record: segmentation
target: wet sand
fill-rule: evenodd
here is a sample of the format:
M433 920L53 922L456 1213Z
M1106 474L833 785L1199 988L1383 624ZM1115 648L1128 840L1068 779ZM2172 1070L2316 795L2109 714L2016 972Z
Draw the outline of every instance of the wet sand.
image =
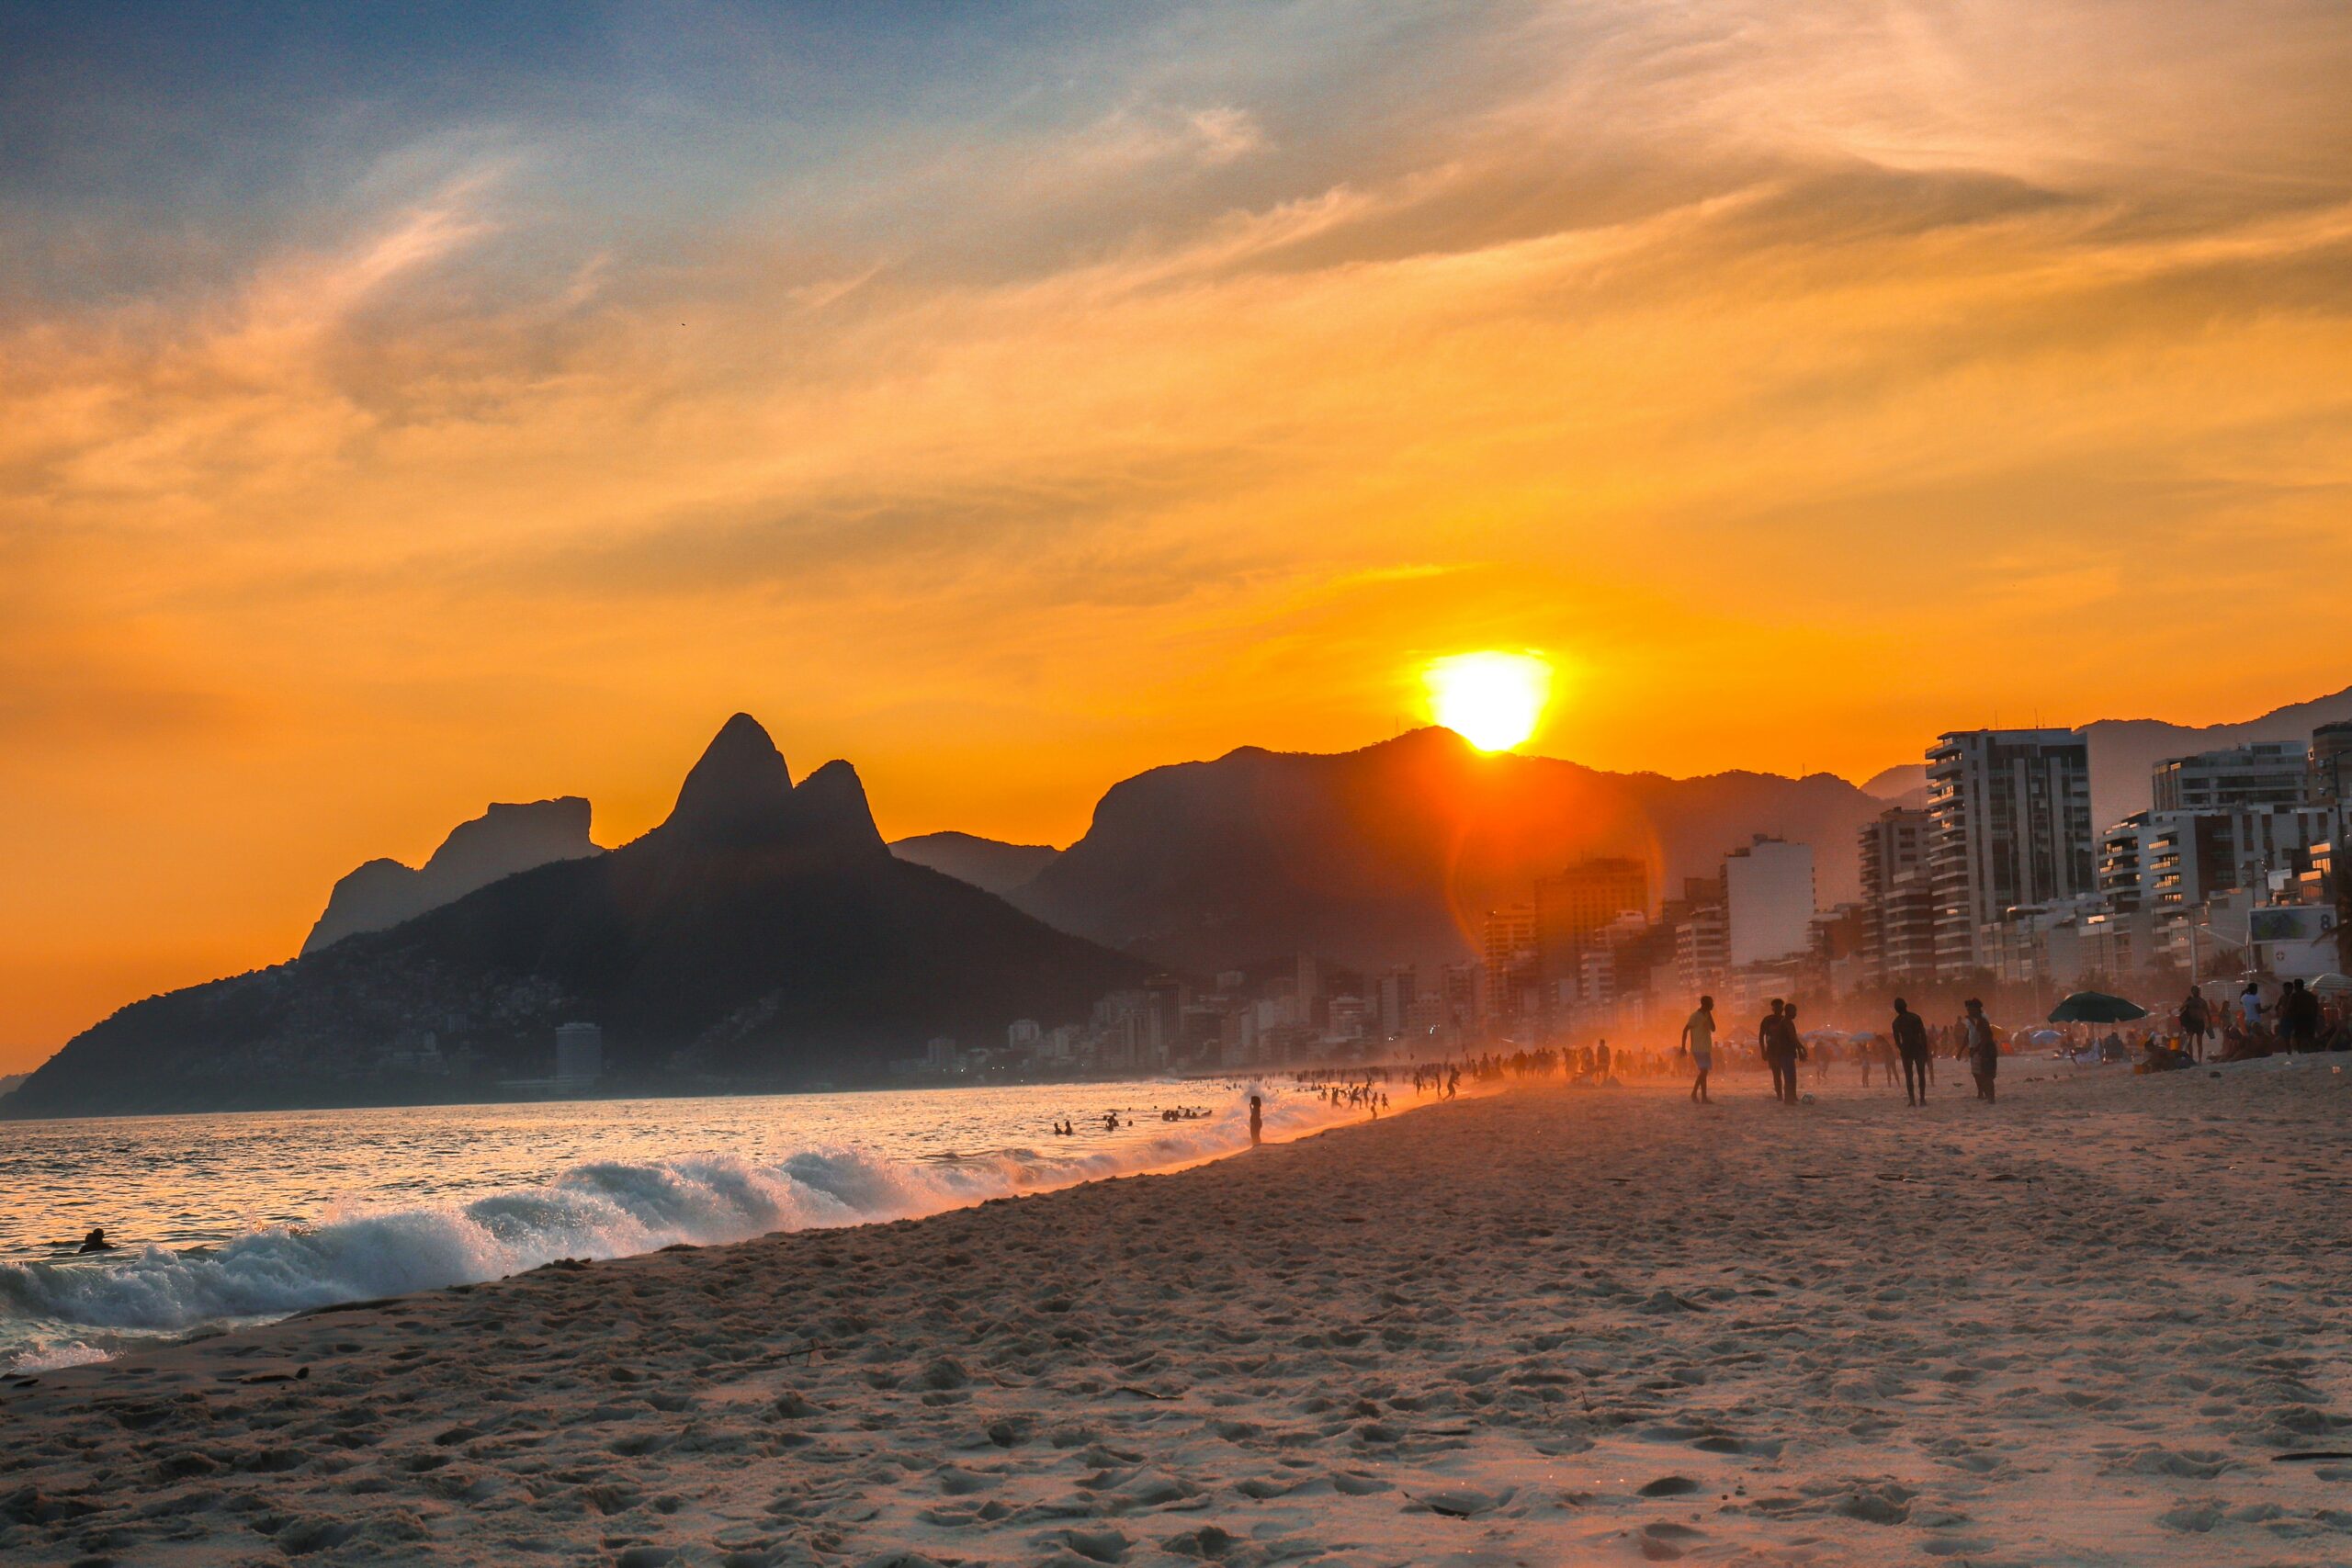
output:
M1996 1109L1946 1080L1925 1112L1843 1079L1813 1107L1780 1108L1747 1077L1701 1112L1667 1089L1532 1089L1384 1119L1170 1175L1128 1179L910 1222L536 1271L503 1282L346 1309L0 1389L0 1560L9 1562L1230 1563L2340 1563L2352 1560L2352 1462L2287 1456L2352 1450L2352 1235L2343 1199L2352 1078L2324 1063L2134 1078L2111 1071L2058 1083L2011 1063Z

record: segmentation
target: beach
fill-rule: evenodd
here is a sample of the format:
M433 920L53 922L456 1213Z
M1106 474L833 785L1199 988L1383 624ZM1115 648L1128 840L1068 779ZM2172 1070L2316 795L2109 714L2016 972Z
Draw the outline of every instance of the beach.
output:
M2339 1563L2352 1558L2352 1460L2306 1457L2352 1452L2352 1284L2340 1181L2352 1077L2316 1058L2149 1077L2012 1061L1996 1107L1977 1104L1949 1066L1928 1109L1841 1078L1811 1105L1776 1106L1754 1076L1723 1080L1714 1108L1691 1107L1674 1086L1522 1089L1415 1110L1167 1174L1124 1178L910 1220L537 1269L499 1281L349 1307L0 1385L0 1562L32 1563L1528 1563L1600 1562Z

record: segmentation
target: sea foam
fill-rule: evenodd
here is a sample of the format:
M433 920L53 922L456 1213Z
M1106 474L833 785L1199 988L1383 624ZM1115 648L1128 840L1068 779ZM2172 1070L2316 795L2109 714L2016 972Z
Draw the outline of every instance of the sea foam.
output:
M888 1160L847 1147L808 1148L766 1163L721 1153L685 1155L648 1163L588 1163L568 1169L543 1184L444 1205L399 1208L345 1201L312 1225L260 1229L214 1247L178 1252L157 1247L103 1261L0 1264L0 1316L136 1335L184 1333L216 1323L275 1317L314 1307L492 1280L568 1258L613 1258L681 1243L715 1246L775 1232L912 1218L1005 1197L1219 1157L1248 1147L1246 1096L1238 1096L1212 1117L1146 1128L1143 1137L1069 1156L1019 1148L962 1157ZM1307 1096L1267 1097L1266 1133L1275 1142L1351 1118ZM49 1356L99 1359L89 1346L52 1342Z

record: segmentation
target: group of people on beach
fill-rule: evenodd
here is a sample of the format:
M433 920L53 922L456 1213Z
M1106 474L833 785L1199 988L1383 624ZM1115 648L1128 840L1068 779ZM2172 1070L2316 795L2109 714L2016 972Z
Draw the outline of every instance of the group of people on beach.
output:
M1933 1079L1933 1051L1928 1027L1903 998L1895 998L1888 1033L1871 1037L1869 1045L1883 1041L1892 1061L1865 1049L1861 1056L1866 1087L1872 1065L1884 1066L1891 1085L1896 1066L1900 1068L1908 1105L1922 1106ZM1815 1055L1798 1028L1799 1007L1784 998L1773 998L1756 1029L1756 1050L1771 1075L1773 1098L1784 1105L1799 1103L1798 1066ZM1978 998L1969 998L1955 1030L1969 1062L1980 1100L1996 1101L2000 1052L1999 1038ZM1689 1097L1695 1104L1713 1104L1710 1089L1718 1033L1714 998L1705 995L1681 1029L1677 1051L1691 1064L1694 1077ZM1819 1069L1826 1073L1826 1052Z
M1724 1032L1712 996L1702 996L1671 1052L1594 1044L1523 1047L1425 1062L1295 1069L1288 1076L1297 1087L1329 1106L1377 1117L1393 1108L1389 1085L1408 1085L1415 1098L1458 1099L1465 1077L1478 1084L1514 1078L1565 1078L1572 1084L1602 1085L1689 1070L1690 1101L1711 1106L1714 1073L1724 1065L1760 1066L1770 1074L1772 1098L1785 1106L1804 1102L1800 1082L1808 1066L1815 1083L1826 1082L1835 1062L1854 1063L1867 1089L1880 1074L1890 1089L1899 1079L1908 1106L1925 1106L1940 1060L1965 1062L1978 1100L1996 1104L2005 1039L1978 998L1970 998L1950 1024L1933 1024L1898 996L1883 1032L1803 1031L1797 1003L1775 997L1755 1027L1752 1042ZM2256 983L2221 1003L2192 985L2166 1028L2157 1022L2132 1032L2056 1037L2061 1054L2119 1062L2137 1055L2136 1072L2175 1070L2207 1061L2233 1062L2285 1052L2352 1051L2352 998L2324 998L2301 980L2290 980L2268 1003ZM1154 1108L1162 1122L1193 1121L1212 1114L1196 1107ZM1263 1102L1254 1092L1249 1099L1251 1143L1261 1140ZM1114 1110L1102 1118L1107 1132L1136 1123ZM1075 1122L1057 1119L1051 1129L1057 1136L1075 1136Z
M2301 978L2289 979L2275 999L2266 1004L2258 983L2249 980L2234 998L2221 1005L2207 999L2200 986L2192 985L2173 1015L2177 1032L2173 1047L2190 1063L2203 1063L2211 1048L2222 1063L2252 1059L2277 1054L2352 1050L2352 998L2324 998Z

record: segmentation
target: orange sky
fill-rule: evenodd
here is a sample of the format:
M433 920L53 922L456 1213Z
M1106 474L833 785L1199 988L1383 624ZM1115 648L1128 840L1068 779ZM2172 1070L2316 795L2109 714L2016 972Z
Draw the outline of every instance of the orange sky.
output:
M1875 772L1954 725L2143 716L2210 723L2343 687L2352 411L2352 22L2338 5L1697 4L1133 8L1101 38L1017 6L989 33L724 9L725 47L593 28L487 73L462 35L419 60L368 39L234 39L164 94L71 35L16 49L8 102L53 131L0 185L0 1071L24 1066L124 1000L291 954L337 875L378 853L415 861L487 800L588 794L605 843L649 827L707 736L738 707L761 716L798 771L851 757L892 836L946 827L1065 843L1118 776L1243 743L1336 750L1418 720L1422 661L1473 648L1543 649L1562 671L1542 750L1610 768Z

